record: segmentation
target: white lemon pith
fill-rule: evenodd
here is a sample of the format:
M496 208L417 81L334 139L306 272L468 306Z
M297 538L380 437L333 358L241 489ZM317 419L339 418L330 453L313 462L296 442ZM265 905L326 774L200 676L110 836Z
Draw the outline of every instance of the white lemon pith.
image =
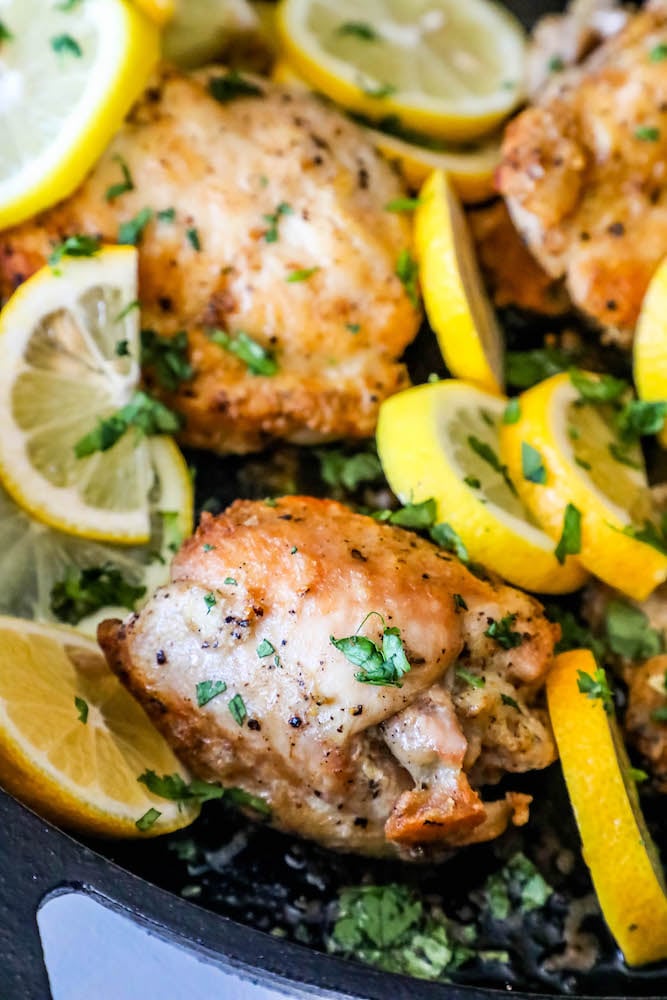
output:
M281 41L290 64L312 86L346 108L378 120L389 115L397 115L405 127L450 140L473 139L490 131L514 108L520 99L525 55L525 38L521 26L507 10L487 0L428 0L375 0L362 8L353 0L333 4L320 0L284 0L279 8L278 25Z
M77 188L118 129L134 101L140 95L159 56L159 31L137 8L123 0L87 0L70 8L45 0L28 3L23 0L4 0L0 10L7 35L0 43L0 114L4 139L0 145L0 228L8 227L61 200Z

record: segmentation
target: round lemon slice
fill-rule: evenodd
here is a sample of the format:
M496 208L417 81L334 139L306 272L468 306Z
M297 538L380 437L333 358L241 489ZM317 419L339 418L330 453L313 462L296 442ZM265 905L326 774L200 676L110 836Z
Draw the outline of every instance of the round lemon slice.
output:
M118 129L131 106L142 91L159 56L159 29L132 5L121 0L91 0L71 5L54 3L49 0L4 0L1 6L4 36L0 46L0 101L3 139L0 145L0 229L14 225L62 199L78 187Z
M629 965L640 965L667 958L667 903L665 884L659 857L642 816L635 785L630 776L630 765L613 714L606 714L603 699L586 695L586 690L602 678L594 658L589 650L575 650L558 656L547 679L548 707L569 794L581 836L583 851L605 919Z
M153 478L149 443L135 427L124 433L112 447L77 458L80 442L104 421L108 421L135 398L140 373L139 320L137 300L137 253L133 247L106 248L89 258L62 258L56 265L43 268L16 291L0 315L0 426L0 480L13 499L34 517L59 530L85 537L127 544L142 544L150 538L150 493Z
M170 438L152 438L149 443L155 483L149 494L151 514L151 538L144 546L123 546L83 539L50 528L24 512L0 486L0 613L45 622L68 622L85 634L95 637L98 623L106 618L125 616L168 579L171 559L182 541L191 534L193 526L193 487L187 466L176 444Z
M378 453L390 486L403 502L419 502L431 498L436 500L439 523L448 523L461 538L472 560L481 563L521 588L544 593L564 593L579 589L588 576L576 559L569 558L561 566L554 555L552 539L534 524L517 495L498 457L498 437L508 401L455 379L413 388L389 398L381 407L377 435Z
M648 401L667 401L667 260L664 260L655 273L643 301L633 344L633 361L635 386L640 399ZM663 447L667 447L667 430L663 429L658 436Z
M575 553L591 572L635 600L644 600L667 576L667 556L645 540L645 525L652 520L653 507L640 447L621 445L604 407L584 402L568 374L558 374L533 387L519 397L519 418L515 423L502 425L500 435L501 455L525 505L563 552ZM532 464L542 470L541 475L526 476L526 468ZM595 380L597 376L582 374L584 378Z
M503 386L503 342L501 330L485 291L465 218L451 183L443 171L434 171L423 185L415 215L415 242L419 265L419 275L425 308L431 325L436 334L446 364L453 375L474 383L487 391L501 393Z
M154 796L138 779L147 769L160 774L177 774L187 783L188 774L143 711L108 668L97 644L70 629L3 617L0 621L0 777L3 787L47 818L64 827L104 836L127 837L167 833L190 824L199 812L192 802L178 803Z
M282 0L278 17L279 36L289 61L308 83L344 107L378 120L388 115L398 116L403 126L450 140L472 139L491 131L520 101L525 57L525 38L521 26L508 11L488 0L432 0L427 9L408 0L378 0L370 7L348 0L332 4L326 0Z
M424 136L406 138L369 128L367 132L371 140L386 159L398 165L404 179L411 188L418 190L433 170L442 170L447 174L456 192L464 203L473 204L486 200L494 195L494 173L500 159L500 147L501 137L498 133L477 142L464 145L449 143ZM285 59L277 59L272 71L272 79L277 83L288 86L308 86Z

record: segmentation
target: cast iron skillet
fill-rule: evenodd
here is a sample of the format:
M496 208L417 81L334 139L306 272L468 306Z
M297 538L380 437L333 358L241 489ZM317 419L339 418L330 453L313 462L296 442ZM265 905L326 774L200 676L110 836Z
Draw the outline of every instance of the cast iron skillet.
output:
M582 997L667 996L667 969L626 970L598 913L588 921L600 944L600 958L589 973L545 972L540 959L558 946L569 900L592 893L558 764L546 772L513 781L513 787L535 792L533 819L527 831L514 831L498 846L473 848L440 867L425 868L339 856L252 824L219 803L211 803L192 829L170 837L127 844L93 842L87 845L68 837L0 791L0 997L4 1000L41 1000L49 995L35 916L40 905L50 895L76 888L119 910L156 933L268 985L316 990L318 995L375 1000L385 1000L389 989L396 1000L481 1000L511 993L517 997L571 995ZM402 882L423 893L440 893L450 915L469 921L471 892L516 849L535 857L556 890L548 905L512 927L501 928L488 921L481 931L484 946L511 950L514 958L511 968L474 965L456 975L457 985L427 983L385 973L323 953L324 937L338 889L370 875L375 883ZM237 496L253 494L241 462L201 454L188 456L197 465L199 502L213 494L222 507ZM407 354L416 382L438 367L432 339L419 338ZM564 6L557 0L508 0L507 4L529 27L538 16ZM657 825L662 802L649 800L644 805L660 846L667 849L664 832ZM554 840L569 849L575 865L565 874L558 868ZM233 863L215 866L216 850L235 843ZM521 342L542 332L533 322L521 330ZM265 932L278 927L286 937L280 939ZM201 905L195 905L179 895L184 891Z

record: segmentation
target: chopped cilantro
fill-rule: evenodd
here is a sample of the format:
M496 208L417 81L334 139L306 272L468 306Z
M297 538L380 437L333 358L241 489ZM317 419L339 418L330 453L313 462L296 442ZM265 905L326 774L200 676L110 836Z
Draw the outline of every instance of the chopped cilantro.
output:
M612 694L604 668L598 667L592 675L584 671L577 670L577 682L578 690L592 700L601 700L606 713L611 714L614 706Z
M663 43L659 43L650 50L649 56L650 62L660 62L667 59L667 44Z
M635 456L629 454L629 449L633 446L630 444L620 444L616 442L611 442L608 447L609 452L616 461L631 468L641 470L642 466L641 462L637 461ZM580 459L575 459L579 465L589 470L591 469L590 463L584 462Z
M76 58L81 58L83 54L80 44L69 34L63 34L52 37L50 41L51 47L56 54L60 56L72 56Z
M208 592L204 597L204 602L206 606L207 610L206 615L210 614L211 610L217 603L216 597L212 592Z
M640 437L659 433L663 428L667 414L667 401L656 401L630 400L616 416L616 425L622 440L628 442L637 441Z
M227 687L226 683L221 680L207 680L196 684L196 694L198 707L202 707L218 696L226 691Z
M613 599L608 603L605 614L606 639L612 652L631 660L645 660L662 652L664 645L661 633L651 627L648 618L640 608L618 599Z
M228 707L234 719L240 727L242 726L247 716L247 711L244 700L241 695L237 693L228 703Z
M130 313L137 309L140 309L140 304L139 300L134 300L127 304L115 318L114 321L116 323L122 322Z
M635 138L641 141L652 142L657 142L660 138L661 133L657 127L649 126L639 126L635 129L634 134Z
M394 213L412 212L416 210L421 203L420 198L398 197L388 202L384 207L386 211Z
M522 634L512 629L517 617L517 613L511 613L506 615L498 621L492 619L484 633L484 635L495 640L500 646L507 650L520 646L524 640Z
M275 653L275 649L271 642L267 639L263 639L260 643L257 648L257 655L260 659L271 655Z
M471 476L464 476L463 482L471 488L474 489L481 489L481 481L477 477Z
M137 246L141 240L146 227L152 219L154 214L151 208L145 207L139 211L135 217L120 224L118 234L118 243L122 245L132 245Z
M145 586L136 586L126 580L119 569L108 563L101 566L82 569L72 566L67 567L64 577L53 585L50 595L50 610L60 621L76 626L82 619L107 606L116 606L134 610L136 603L146 592Z
M130 356L129 343L127 339L122 339L116 342L114 350L115 355L119 357L123 357Z
M355 335L360 332L361 327L359 323L346 323L346 329L351 333Z
M365 41L372 41L377 40L379 36L373 27L366 22L356 21L351 21L340 24L336 31L337 34L343 36L352 36Z
M338 915L328 944L329 950L370 964L389 972L400 973L426 980L442 979L444 973L455 970L472 957L474 953L461 941L467 936L468 927L450 924L440 912L425 909L424 905L405 885L389 884L382 886L368 885L345 888L340 893L338 901Z
M417 262L408 249L402 249L399 255L396 264L395 273L401 282L412 305L416 308L419 306L418 273L418 266Z
M207 542L202 545L202 547L203 551L208 553L209 552L215 549L215 546Z
M516 700L510 696L506 695L505 693L501 693L501 700L502 704L520 711L520 706Z
M372 98L379 99L383 99L395 93L397 89L396 86L388 83L375 83L371 84L367 83L362 83L361 88L366 95Z
M251 374L255 375L272 376L278 371L278 365L274 357L269 351L243 331L239 331L233 336L221 329L212 329L208 331L208 338L218 346L230 352L246 365Z
M135 393L130 402L110 417L99 421L96 428L76 442L74 449L77 458L82 459L96 452L109 450L133 426L139 433L144 435L171 434L179 430L181 426L181 418L163 404L140 391Z
M315 454L320 464L320 474L325 483L333 489L354 492L364 483L374 483L382 480L382 466L376 453L372 451L362 451L349 455L339 448L315 449Z
M555 55L550 58L548 64L548 68L550 73L555 73L560 72L564 70L566 65L563 59L559 55Z
M468 606L464 598L459 594L454 592L453 597L455 608L458 610L468 610Z
M450 524L446 523L440 523L435 525L430 531L430 535L433 541L442 548L454 554L464 563L469 563L469 554L467 548L458 534Z
M78 718L81 723L86 724L88 719L89 709L88 703L82 698L77 695L74 699L74 703L78 714Z
M564 564L567 556L580 554L581 548L581 514L577 507L570 503L568 503L565 510L561 536L554 553L559 563Z
M268 816L271 811L267 803L260 798L238 788L224 788L218 783L210 783L196 778L188 784L178 773L168 775L158 776L153 770L147 770L136 779L146 786L150 792L159 797L178 802L195 801L201 803L225 797L235 804L244 807L249 807L261 815Z
M13 33L9 30L4 22L0 20L0 44L3 42L9 41L13 39Z
M667 555L667 538L664 524L659 527L652 522L646 521L643 526L629 525L622 529L622 533L652 547Z
M134 190L134 183L127 164L125 160L119 155L115 155L113 158L120 166L122 177L121 181L108 187L105 195L105 199L110 202L125 193Z
M138 819L135 824L138 829L142 832L149 830L159 818L162 815L160 811L152 807Z
M157 211L157 217L158 221L163 222L170 223L175 220L176 213L175 208L171 207L164 210Z
M573 649L584 648L590 649L599 663L604 658L606 651L604 642L593 635L590 629L585 626L578 620L573 612L555 604L549 604L546 608L546 614L549 620L558 623L561 627L561 637L555 648L556 654Z
M434 499L430 498L419 503L409 503L398 510L391 513L387 521L393 525L413 530L429 530L434 524L437 513L437 505Z
M194 369L188 360L188 336L185 330L170 336L162 336L152 329L143 329L141 333L141 362L143 366L153 369L158 385L170 392L176 391L182 382L190 380L194 374Z
M667 722L667 706L662 706L655 710L651 714L651 719L656 722L663 723Z
M226 577L223 584L227 585L236 586L237 582L235 578L231 577Z
M541 454L536 449L526 442L522 440L521 449L522 471L525 480L533 483L542 485L546 484L547 478L547 474Z
M379 616L383 625L382 649L370 639L357 633L349 637L338 639L330 635L330 642L337 649L342 652L348 661L361 669L354 676L357 681L378 686L389 686L402 687L401 679L410 669L398 628L385 626L383 617Z
M547 347L524 351L507 351L506 356L506 379L509 384L520 389L529 388L541 381L553 375L569 369L574 359L572 354L561 349Z
M509 400L504 411L502 420L504 424L509 425L517 423L521 416L520 400L516 397Z
M189 242L193 249L197 252L201 251L201 243L199 233L197 229L193 227L186 229L186 236Z
M289 283L294 283L303 282L309 279L322 268L318 266L295 270L289 273L285 280Z
M292 546L290 550L290 554L292 555L297 553L298 552L298 548L296 546Z
M607 374L592 376L576 368L570 368L569 373L570 381L579 394L581 398L587 402L600 404L617 402L627 392L629 387L626 381Z
M501 475L510 491L516 496L516 489L510 477L506 466L500 460L492 447L473 435L469 435L467 439L468 444L471 449L496 472Z
M48 263L52 268L56 267L63 257L67 256L75 258L80 257L91 257L98 253L101 245L100 240L96 237L78 234L69 237L53 249L48 259Z
M650 778L646 771L631 766L628 768L627 775L628 779L636 784L644 783Z
M544 906L554 892L551 886L547 883L531 860L520 852L513 856L501 870L489 876L484 885L483 892L489 906L490 913L496 919L505 921L516 906L523 915Z
M212 78L209 82L209 90L212 96L219 102L224 104L236 99L244 97L263 96L263 92L261 88L251 81L242 76L237 70L231 70L223 74Z
M455 670L455 675L472 687L476 689L484 688L486 683L485 678L471 672L461 666L457 666Z
M269 225L264 234L265 243L274 243L278 241L279 231L279 225L281 217L293 213L293 209L288 203L282 202L276 208L275 212L271 214L264 214L263 219Z

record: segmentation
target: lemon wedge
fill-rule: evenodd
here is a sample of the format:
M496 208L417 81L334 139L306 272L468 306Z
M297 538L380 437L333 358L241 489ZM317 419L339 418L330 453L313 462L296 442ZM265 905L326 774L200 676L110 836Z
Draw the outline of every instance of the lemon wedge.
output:
M2 78L1 108L3 141L0 145L0 229L16 224L66 197L78 187L118 129L131 106L142 91L159 56L159 32L157 27L132 5L121 0L104 0L66 5L44 0L4 0L1 10L5 36L1 42Z
M474 143L456 144L415 134L407 138L370 128L366 128L369 138L386 159L397 165L407 184L416 191L434 170L442 170L447 174L456 192L465 204L474 204L488 199L494 195L494 173L500 159L500 132ZM278 59L274 65L271 76L274 82L286 86L307 88L308 84L296 72L285 59Z
M508 401L460 381L448 381L416 387L391 397L382 404L377 431L378 454L390 486L403 502L420 502L432 497L437 502L438 522L449 524L461 538L472 560L481 563L522 588L543 593L565 593L580 588L588 576L576 559L569 558L561 566L554 555L552 539L534 524L517 495L498 458L498 437Z
M138 779L147 769L160 774L177 774L187 783L189 776L143 711L108 668L97 644L70 629L3 617L0 621L0 780L6 789L54 823L85 832L112 837L153 836L182 828L194 820L199 810L192 802L178 803L154 796Z
M643 301L633 344L633 364L635 385L640 399L648 401L667 401L667 260L664 260L655 273ZM663 429L658 436L662 445L667 448L667 429Z
M603 699L585 694L600 676L595 659L590 651L580 649L558 655L547 679L548 707L565 779L582 840L583 851L605 919L629 965L639 965L667 958L667 898L660 860L643 818L625 749L613 715L605 712Z
M126 406L145 411L155 404L164 430L178 429L178 422L171 412L136 392L140 375L139 312L137 305L137 251L130 247L105 248L96 254L94 245L76 244L92 256L76 258L64 256L56 265L43 268L17 290L0 315L0 346L3 362L0 373L0 481L19 506L53 528L87 538L127 544L145 544L150 536L150 493L153 477L149 443L136 426L121 434L113 446L88 453L81 443L106 420L106 431L113 431L116 415Z
M444 171L434 171L423 185L415 215L415 242L419 265L419 276L425 308L431 325L436 334L446 364L453 375L474 383L487 391L501 393L503 385L503 338L495 313L487 296L476 260L475 251L459 201Z
M381 0L362 8L353 0L332 4L323 0L282 0L278 15L279 37L290 64L309 84L345 108L379 120L389 115L398 117L404 127L449 140L463 140L480 137L495 127L520 101L525 57L525 38L521 26L506 9L487 0L432 0L427 9L408 0Z
M149 443L155 484L149 495L151 514L151 537L145 546L124 546L83 539L53 529L27 515L0 486L0 613L45 622L67 622L93 638L99 622L109 617L123 617L168 580L170 561L181 542L191 534L193 526L193 487L187 466L176 444L169 438L155 437Z
M135 3L144 14L158 25L163 26L169 22L173 17L175 13L177 5L176 0L134 0Z
M519 418L515 423L502 425L500 435L501 455L525 505L545 531L558 543L562 552L575 554L588 569L607 583L636 600L644 600L667 576L667 555L644 540L646 522L651 522L654 513L641 450L638 445L621 446L613 424L604 407L585 402L568 374L558 374L529 389L519 397ZM527 456L542 469L541 475L526 476ZM580 377L594 385L599 376L580 372Z

